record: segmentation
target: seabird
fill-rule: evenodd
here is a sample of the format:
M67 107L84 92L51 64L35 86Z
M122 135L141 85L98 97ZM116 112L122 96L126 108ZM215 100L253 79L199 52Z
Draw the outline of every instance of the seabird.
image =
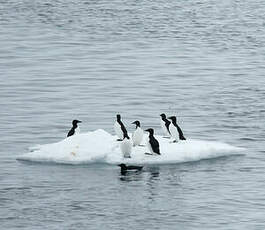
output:
M155 154L161 155L160 152L159 146L159 142L155 139L154 134L154 130L151 128L148 129L144 131L150 132L149 133L149 138L147 142L147 146L148 146L149 150L153 156L154 153Z
M161 121L160 119L160 124L164 133L165 136L169 138L171 135L169 130L169 126L171 122L167 119L165 114L163 112L161 115L160 113Z
M169 127L169 128L173 142L177 142L179 140L177 139L182 140L186 140L186 138L185 138L183 133L181 129L177 124L177 121L176 116L172 116L168 118L172 121Z
M73 120L72 123L73 126L72 127L69 132L68 131L67 137L80 133L80 130L77 124L83 122L78 120Z
M114 124L114 128L115 132L119 139L118 140L118 141L122 141L124 137L124 133L128 134L127 133L127 131L123 123L122 123L120 114L117 114L116 117L117 119Z
M141 127L140 126L140 122L137 120L135 121L131 124L135 124L136 125L136 129L132 135L133 145L133 146L137 146L141 144L143 137L144 132L143 131Z
M120 147L121 151L123 154L124 158L128 158L132 157L130 155L132 151L132 143L128 135L126 134L128 133L124 133L124 137L121 143L120 142Z
M123 174L127 172L128 171L141 171L143 167L144 166L136 166L130 165L132 166L127 166L127 165L123 163L118 165L121 169L121 173Z

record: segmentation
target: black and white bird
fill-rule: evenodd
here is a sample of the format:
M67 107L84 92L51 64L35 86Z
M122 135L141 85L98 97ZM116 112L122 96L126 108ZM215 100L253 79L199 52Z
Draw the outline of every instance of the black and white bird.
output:
M80 132L80 130L77 124L83 122L78 120L73 120L72 123L72 127L69 131L67 135L67 137L77 134L81 133Z
M135 165L127 166L126 164L123 163L118 165L121 169L121 174L124 174L128 171L141 171L143 167L144 166L133 166Z
M149 132L149 138L148 136L147 146L152 155L157 154L157 155L161 155L160 152L159 146L159 142L155 139L154 134L154 129L150 128L146 130L145 131Z
M136 129L132 135L133 145L133 146L137 146L141 145L141 144L143 137L144 132L143 131L141 127L140 126L140 122L137 120L135 121L131 124L135 124L136 125Z
M124 137L121 143L120 144L120 148L122 153L125 159L126 158L131 158L132 147L132 143L127 133L124 133Z
M171 138L169 137L171 136L170 133L169 126L171 122L167 119L165 114L163 112L161 115L160 113L161 121L160 119L160 124L164 133L165 137Z
M122 141L124 138L124 133L128 134L127 133L127 131L123 123L122 123L120 114L117 114L116 117L117 119L114 124L114 128L115 132L119 139L118 140L118 141Z
M186 138L185 138L183 133L180 127L178 126L176 116L172 116L168 118L172 121L169 127L169 128L173 142L177 142L179 140L186 140Z

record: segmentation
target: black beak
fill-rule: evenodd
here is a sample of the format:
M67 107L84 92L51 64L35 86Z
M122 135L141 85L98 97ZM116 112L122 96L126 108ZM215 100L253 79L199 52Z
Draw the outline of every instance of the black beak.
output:
M131 123L131 124L135 124L135 121Z
M82 123L82 121L77 121L77 123Z

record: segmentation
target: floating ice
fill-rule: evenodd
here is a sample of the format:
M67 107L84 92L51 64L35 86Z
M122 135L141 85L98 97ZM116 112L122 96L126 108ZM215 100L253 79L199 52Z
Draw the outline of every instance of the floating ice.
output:
M79 134L69 137L59 142L51 144L40 145L30 148L31 152L25 154L18 157L16 159L40 162L47 162L71 164L84 164L99 163L116 164L120 163L137 164L169 164L192 161L219 157L228 155L237 154L243 150L242 148L235 147L228 144L218 142L197 140L190 139L176 143L170 143L169 140L157 135L156 136L160 144L160 148L161 156L157 156L147 155L144 153L148 152L147 147L138 146L133 148L131 158L127 159L124 159L119 146L120 142L115 141L118 138L101 129L95 131ZM147 140L147 135L143 138Z

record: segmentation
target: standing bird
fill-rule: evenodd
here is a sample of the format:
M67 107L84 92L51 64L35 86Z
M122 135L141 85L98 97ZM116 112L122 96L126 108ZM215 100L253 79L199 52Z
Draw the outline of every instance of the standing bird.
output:
M131 123L136 125L136 129L132 135L133 145L133 146L137 146L141 144L143 137L143 133L144 135L142 128L140 127L140 123L137 119L137 121L133 121L135 122Z
M176 116L172 116L168 118L172 121L169 127L169 128L173 142L177 142L179 140L177 139L182 140L186 140L186 138L185 138L183 133L181 129L177 124L177 121Z
M128 135L126 134L128 133L124 133L124 138L121 143L120 146L121 151L123 154L124 158L131 158L130 153L131 155L132 147L132 143Z
M127 135L127 131L123 123L122 123L120 114L118 114L116 115L117 119L114 124L114 128L115 132L119 139L116 140L121 141L124 139L124 133L126 133Z
M167 119L165 114L163 113L161 114L160 115L161 119L160 122L162 129L166 137L170 137L171 136L169 128L171 122Z
M155 139L154 134L154 130L151 128L148 129L144 131L150 132L149 133L149 139L147 143L147 145L151 154L152 155L156 154L161 155L160 152L159 146L159 142Z
M81 133L80 132L80 130L77 124L83 122L78 120L73 120L72 123L73 126L72 127L69 132L68 131L67 137L77 134Z

